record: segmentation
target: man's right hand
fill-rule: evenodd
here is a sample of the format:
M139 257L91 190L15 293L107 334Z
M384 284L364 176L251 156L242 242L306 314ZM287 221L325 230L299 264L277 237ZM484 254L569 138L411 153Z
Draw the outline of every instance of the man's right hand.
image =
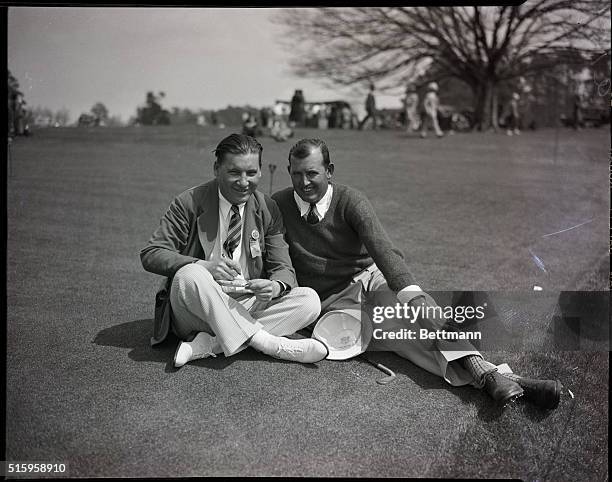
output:
M215 280L232 280L241 274L240 264L238 262L226 257L223 257L210 260L200 260L195 264L199 264L205 267L211 274Z

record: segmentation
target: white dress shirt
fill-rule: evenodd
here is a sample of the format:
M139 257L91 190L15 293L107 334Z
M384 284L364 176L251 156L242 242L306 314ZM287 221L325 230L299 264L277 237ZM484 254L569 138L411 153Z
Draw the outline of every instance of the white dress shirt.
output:
M331 203L333 192L333 184L328 184L327 190L325 194L316 204L314 211L320 221L323 219L326 213L329 209ZM294 189L294 198L300 212L300 217L305 217L308 213L310 209L310 203L302 200L299 196Z

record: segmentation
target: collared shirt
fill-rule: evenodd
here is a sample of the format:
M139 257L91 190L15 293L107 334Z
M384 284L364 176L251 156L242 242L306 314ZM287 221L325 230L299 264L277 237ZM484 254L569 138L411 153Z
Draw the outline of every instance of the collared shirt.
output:
M229 225L232 213L231 210L232 204L224 198L220 191L218 192L219 201L219 216L218 233L213 250L211 254L211 259L217 258L223 256L222 245L225 241L227 237ZM240 217L241 217L242 227L238 244L232 255L233 260L240 263L242 274L239 278L249 279L246 256L243 255L242 244L242 239L244 228L244 211L246 202L238 205Z
M333 184L328 184L327 190L325 194L316 204L314 211L320 221L322 220L329 209L331 203L333 192ZM310 209L310 203L303 201L294 190L294 198L300 212L300 217L305 217L308 213Z

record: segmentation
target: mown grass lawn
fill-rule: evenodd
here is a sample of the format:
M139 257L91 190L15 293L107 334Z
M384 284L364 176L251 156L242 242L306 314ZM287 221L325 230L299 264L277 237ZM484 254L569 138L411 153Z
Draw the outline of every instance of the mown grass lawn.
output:
M486 353L493 362L507 362L518 374L559 378L569 390L558 410L545 414L522 402L502 412L491 406L487 396L469 387L453 388L392 354L370 354L397 372L397 380L385 387L374 382L382 375L363 361L323 362L311 367L269 360L250 350L230 359L201 360L175 372L170 366L174 346L171 342L156 350L149 348L153 295L160 279L142 270L138 255L174 194L213 177L211 152L228 129L159 127L115 129L47 129L13 141L7 187L7 460L68 462L71 476L311 475L318 476L513 477L529 480L607 480L608 426L608 351L562 351L550 349L552 309L548 301L506 312L510 321L532 325L534 336L525 350ZM296 136L325 138L336 166L335 180L366 192L395 244L403 250L422 288L429 290L473 290L533 293L533 285L542 286L543 299L561 290L606 288L609 262L609 134L607 130L540 130L513 137L488 132L424 140L395 131L322 131L303 129ZM285 161L291 144L264 138L263 192L290 185ZM272 180L267 166L277 164Z

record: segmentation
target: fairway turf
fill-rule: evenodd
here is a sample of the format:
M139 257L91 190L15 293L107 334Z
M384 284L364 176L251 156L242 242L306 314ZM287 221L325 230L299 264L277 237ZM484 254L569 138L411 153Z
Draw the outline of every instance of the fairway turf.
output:
M176 372L170 367L176 341L151 349L153 297L161 278L143 271L138 255L173 197L181 191L212 178L212 149L231 129L158 127L114 129L47 129L13 142L8 190L7 316L7 460L66 462L72 477L225 475L475 477L514 477L532 480L607 480L608 443L608 352L541 352L551 315L527 310L515 322L534 324L531 351L488 353L491 362L507 362L520 375L558 378L576 397L565 396L559 408L547 414L521 401L502 412L493 407L486 395L469 387L455 388L390 353L369 354L396 372L397 380L385 386L374 383L383 374L364 361L322 362L313 367L273 360L248 349L234 357L197 361ZM393 241L403 251L422 289L530 290L541 285L545 293L563 289L606 289L609 263L609 132L605 129L524 132L519 138L490 133L461 134L440 139L421 139L396 131L354 131L301 129L296 137L322 137L329 145L336 181L356 187L368 196ZM286 157L292 143L264 138L263 192L270 190L269 163L277 164L272 190L289 186Z

